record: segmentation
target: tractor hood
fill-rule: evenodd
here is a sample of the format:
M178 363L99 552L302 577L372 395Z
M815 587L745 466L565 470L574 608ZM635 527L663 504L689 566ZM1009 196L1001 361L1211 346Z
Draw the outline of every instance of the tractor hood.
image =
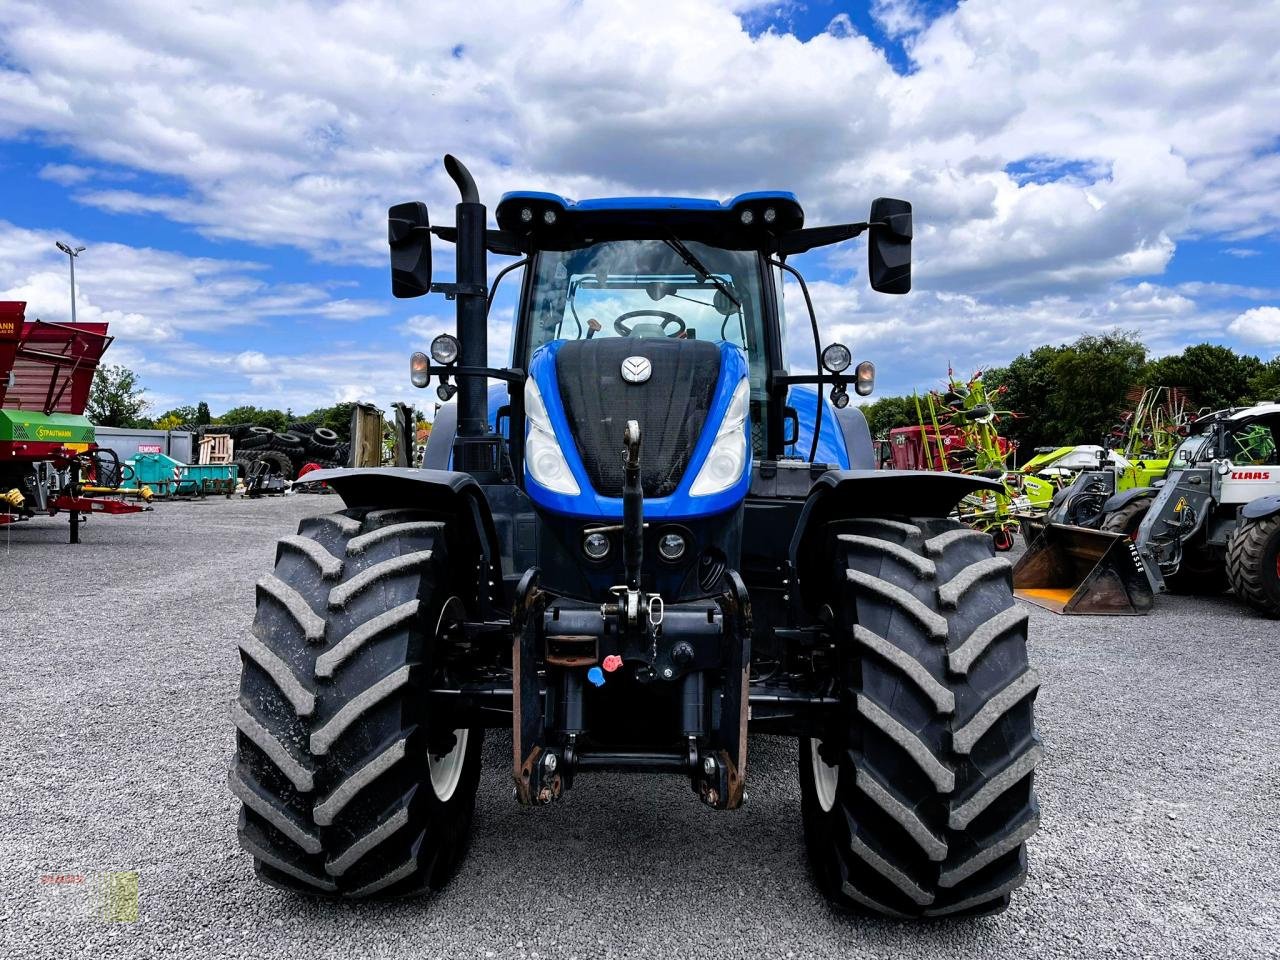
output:
M721 513L737 506L746 494L750 479L751 457L746 356L735 344L655 337L574 341L556 340L538 349L531 358L526 398L525 490L537 505L557 513L590 518L621 518L623 433L628 419L641 424L641 475L646 519L688 519Z

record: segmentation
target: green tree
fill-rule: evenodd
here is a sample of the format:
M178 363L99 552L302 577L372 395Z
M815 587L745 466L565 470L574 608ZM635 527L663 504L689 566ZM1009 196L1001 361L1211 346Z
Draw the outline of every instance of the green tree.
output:
M1225 346L1203 343L1185 349L1182 353L1159 358L1147 363L1141 379L1146 386L1180 387L1186 391L1194 407L1214 410L1249 403L1255 399L1255 383L1265 386L1265 381L1255 380L1264 376L1268 368L1256 356L1239 354Z
M1030 457L1037 446L1066 442L1054 437L1052 429L1046 426L1050 397L1055 387L1053 364L1065 347L1041 346L1012 360L1007 367L988 369L983 376L989 391L1004 387L999 407L1013 412L1015 416L1002 422L1001 433L1019 444L1019 461Z
M191 425L195 423L196 408L188 405L173 408L161 414L155 418L158 429L175 429L180 426ZM161 426L162 423L169 426Z
M867 419L870 430L873 437L884 437L893 428L917 424L917 413L914 397L889 396L880 398L873 402L862 405L861 409Z
M213 422L208 404L203 400L198 402L193 423L198 426L207 425Z
M1054 429L1073 443L1098 443L1108 434L1128 405L1127 394L1140 380L1146 358L1146 349L1136 335L1114 331L1100 336L1082 336L1054 360L1052 373L1056 383L1050 397L1049 411Z
M338 403L332 407L318 408L303 416L301 420L316 427L323 427L334 431L344 441L348 441L350 437L351 419L352 413L357 404L353 402Z
M288 414L277 409L261 409L251 405L244 405L232 408L217 418L215 422L222 425L248 424L268 427L275 430L284 430L289 420Z
M1252 401L1261 402L1273 402L1280 403L1280 356L1277 356L1262 366L1261 370L1251 377L1249 384L1250 397Z
M148 405L144 397L145 389L140 384L137 376L132 370L120 365L108 365L98 367L93 379L86 408L86 415L95 425L109 427L135 427Z
M1014 359L1007 367L989 370L984 378L990 388L1006 388L999 405L1019 416L1002 424L1002 432L1020 445L1019 460L1027 459L1038 446L1099 443L1127 407L1126 393L1143 375L1146 349L1136 335L1117 330L1101 335L1086 335L1067 345L1039 347Z

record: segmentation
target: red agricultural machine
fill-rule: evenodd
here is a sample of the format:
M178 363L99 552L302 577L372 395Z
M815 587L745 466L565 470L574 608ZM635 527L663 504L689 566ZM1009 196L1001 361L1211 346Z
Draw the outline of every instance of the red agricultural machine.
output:
M117 493L123 474L114 452L97 447L93 425L84 415L93 378L101 357L111 342L106 323L59 324L25 318L25 302L0 302L0 526L42 514L69 513L71 543L79 542L79 527L86 513L124 514L142 511L144 507L115 495L86 497L86 493Z

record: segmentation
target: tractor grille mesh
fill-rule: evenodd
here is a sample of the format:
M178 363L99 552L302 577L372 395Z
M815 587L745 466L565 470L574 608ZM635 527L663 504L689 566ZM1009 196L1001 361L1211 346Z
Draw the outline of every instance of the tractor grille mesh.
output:
M679 485L708 415L719 374L719 349L711 342L655 338L612 338L597 341L569 341L557 352L557 370L560 392L575 442L594 489L603 496L621 497L623 481L623 436L627 420L637 420L641 428L641 482L645 497L669 496ZM636 385L621 379L622 360L634 356L646 357L653 367L650 380Z

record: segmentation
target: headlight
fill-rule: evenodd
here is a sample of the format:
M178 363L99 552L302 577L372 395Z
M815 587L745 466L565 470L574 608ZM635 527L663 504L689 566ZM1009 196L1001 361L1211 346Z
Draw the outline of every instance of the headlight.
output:
M457 359L459 352L459 345L457 340L454 336L447 334L441 334L432 340L430 347L431 358L441 365L450 365Z
M525 404L528 427L525 448L525 460L530 476L542 486L550 491L576 497L581 490L571 472L552 429L541 394L534 380L529 377L525 387Z
M847 347L838 343L830 345L824 349L821 355L822 365L829 371L833 373L840 373L847 369L851 362L851 354Z
M748 382L744 380L735 391L707 458L691 486L690 492L691 496L705 496L721 492L733 486L741 477L749 455L749 450L745 427L748 410L749 389Z

